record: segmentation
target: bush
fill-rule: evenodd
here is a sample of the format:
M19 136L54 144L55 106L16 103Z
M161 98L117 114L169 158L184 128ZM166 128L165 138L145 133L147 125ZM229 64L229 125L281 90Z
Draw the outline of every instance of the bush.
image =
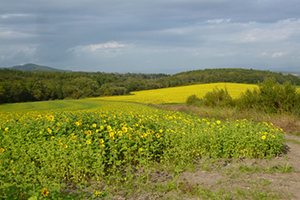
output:
M238 101L239 107L246 108L253 108L260 109L268 113L294 112L295 110L299 110L300 106L299 107L300 99L300 95L297 90L290 82L286 82L282 85L276 82L275 78L270 78L259 84L259 89L255 89L252 91L248 90L244 93L242 93L241 97Z
M186 101L187 105L194 105L200 102L200 99L194 94L192 95L190 95L187 99Z
M231 96L229 94L227 90L227 88L223 89L214 88L212 92L210 92L206 93L206 94L202 100L202 104L206 106L214 107L217 106L223 107L228 106L232 106L234 103Z

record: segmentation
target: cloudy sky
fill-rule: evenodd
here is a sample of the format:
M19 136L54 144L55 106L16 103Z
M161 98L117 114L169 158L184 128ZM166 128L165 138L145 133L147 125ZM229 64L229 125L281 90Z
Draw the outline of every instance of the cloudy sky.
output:
M0 67L8 67L21 64L32 63L49 66L60 69L67 69L75 71L84 71L154 73L164 73L171 74L184 71L209 68L242 68L268 70L300 70L300 0L125 0L53 0L49 1L33 0L0 0Z

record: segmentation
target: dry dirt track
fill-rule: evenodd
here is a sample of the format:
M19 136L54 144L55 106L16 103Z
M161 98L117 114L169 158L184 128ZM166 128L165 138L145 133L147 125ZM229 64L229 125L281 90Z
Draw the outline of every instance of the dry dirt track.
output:
M198 168L192 172L185 171L180 173L177 178L172 177L172 175L164 171L154 172L151 175L151 184L156 185L154 184L160 183L164 184L175 180L177 183L184 182L184 187L187 188L194 186L201 185L201 187L215 192L221 191L225 191L228 193L237 193L237 191L244 191L248 194L247 199L285 199L300 200L300 136L286 135L286 138L294 141L295 142L287 141L286 146L288 150L287 154L285 154L271 160L243 159L236 161L217 161L217 163L211 163L204 159L200 159L198 163ZM137 199L141 200L146 199L150 200L163 199L184 199L189 200L208 199L206 197L195 195L184 195L178 196L178 190L168 192L148 191L140 192L124 197L122 194L109 197L109 199L130 200ZM261 198L254 194L258 194L265 191L270 191L267 198ZM239 170L243 167L249 167L250 171ZM234 197L230 199L246 199L239 196L236 198ZM266 169L270 169L269 173ZM278 196L279 193L282 197Z

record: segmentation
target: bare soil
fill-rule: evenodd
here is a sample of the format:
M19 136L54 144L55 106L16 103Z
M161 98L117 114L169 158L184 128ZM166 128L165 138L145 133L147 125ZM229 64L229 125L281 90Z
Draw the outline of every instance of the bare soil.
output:
M217 113L218 116L209 116L214 112L203 110L198 108L181 105L157 105L151 104L151 106L168 110L191 113L204 117L215 117L221 119L228 119L228 117L237 118L247 118L247 116L254 116L254 121L268 121L282 128L286 133L287 142L285 144L288 153L279 156L270 160L262 159L217 160L214 160L202 158L195 162L195 169L191 171L185 171L181 172L176 176L170 172L162 171L153 171L150 176L150 182L146 183L150 186L143 189L135 188L134 192L128 195L125 191L120 191L118 194L112 195L107 199L132 200L142 200L146 199L150 200L163 199L184 199L188 200L209 199L287 199L296 200L300 199L300 136L296 136L300 134L300 120L292 116L284 115L272 116L249 113L240 114L232 116L232 114L237 114L226 110L219 116L220 112Z
M286 143L287 153L271 160L259 159L220 160L211 162L209 159L202 158L196 161L196 168L192 171L186 171L180 172L178 176L174 176L174 174L164 171L153 171L150 177L149 190L135 188L135 191L127 196L125 191L121 191L117 194L108 196L108 199L137 200L176 199L196 200L201 199L287 199L296 200L300 199L300 137L286 134L288 141ZM217 194L216 196L202 195L199 192L199 188L209 194ZM226 194L232 194L232 198L225 198ZM157 189L159 184L165 187L162 189ZM223 192L225 196L221 196Z

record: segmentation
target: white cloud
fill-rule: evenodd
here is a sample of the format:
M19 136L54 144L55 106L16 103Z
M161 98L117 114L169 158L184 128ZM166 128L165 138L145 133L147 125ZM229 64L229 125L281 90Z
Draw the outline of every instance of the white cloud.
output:
M33 37L35 36L32 34L25 33L16 31L8 30L1 30L0 28L0 39L23 39Z
M5 19L16 17L26 17L31 15L29 14L2 14L4 15L0 15L0 18Z
M216 24L227 23L228 23L232 20L230 19L214 19L210 20L207 20L208 23Z
M80 56L84 54L94 54L106 56L115 56L122 53L122 48L127 47L125 44L119 43L115 41L110 42L97 44L94 44L83 46L80 45L72 48L70 48L66 51L69 52L70 52L77 56Z
M265 57L277 58L285 56L287 53L288 52L278 52L270 53L264 52L261 54L259 55Z
M109 42L107 43L97 44L89 45L85 47L84 48L91 51L95 51L101 49L106 49L121 48L126 46L123 44L121 44L117 42Z
M286 53L282 52L276 52L272 54L271 57L273 58L277 58L281 57Z
M260 25L257 23L252 23L252 26L248 28L248 29L241 32L237 35L239 42L243 43L256 42L275 42L282 41L289 38L291 36L295 34L298 35L300 34L300 19L294 20L296 19L286 19L288 20L283 20L276 23L272 25L262 28L258 28L254 27Z

